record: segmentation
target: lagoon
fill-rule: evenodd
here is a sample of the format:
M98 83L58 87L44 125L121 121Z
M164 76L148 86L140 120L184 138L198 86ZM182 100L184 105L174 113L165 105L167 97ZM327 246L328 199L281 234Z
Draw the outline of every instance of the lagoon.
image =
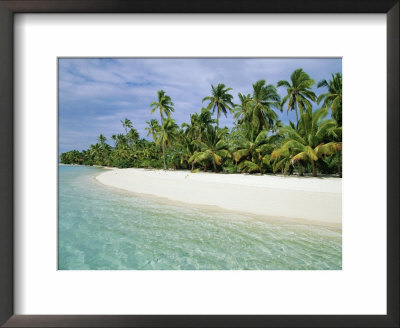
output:
M101 168L78 166L59 166L58 266L60 270L254 270L340 270L342 266L342 234L339 228L289 222L266 221L245 214L164 203L138 195L100 184L94 177L105 171Z

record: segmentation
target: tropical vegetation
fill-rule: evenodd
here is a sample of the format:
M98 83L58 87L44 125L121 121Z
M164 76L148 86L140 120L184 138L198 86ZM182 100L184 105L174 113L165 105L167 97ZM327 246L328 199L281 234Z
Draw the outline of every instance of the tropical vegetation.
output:
M211 84L211 94L202 99L206 107L201 108L199 112L190 115L190 121L179 126L171 115L175 112L175 106L170 96L163 90L158 91L154 101L150 104L149 115L157 112L160 119L152 118L146 122L147 139L141 138L132 121L127 118L120 120L125 133L113 134L109 140L101 133L97 139L87 150L73 150L60 154L61 163L70 164L109 166L123 168L133 167L200 171L212 171L218 173L244 173L253 174L280 173L286 175L294 174L303 175L334 174L342 177L342 75L338 73L331 75L331 79L319 81L315 88L324 91L318 97L312 89L316 82L300 67L292 73L288 80L280 80L276 85L270 84L265 80L256 81L252 86L252 94L238 93L239 104L234 104L233 89L222 83L215 86ZM233 116L234 124L232 128L219 127L221 114ZM279 118L278 112L288 112L295 111L296 122L289 121L286 125ZM281 100L278 92L282 87L285 94Z

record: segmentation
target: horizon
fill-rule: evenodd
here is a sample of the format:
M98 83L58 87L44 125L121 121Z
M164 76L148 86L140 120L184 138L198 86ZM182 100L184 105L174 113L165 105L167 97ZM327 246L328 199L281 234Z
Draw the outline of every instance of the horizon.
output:
M59 129L58 154L72 150L82 151L97 142L97 137L101 134L105 135L109 144L110 135L125 132L120 121L129 118L142 138L150 140L145 130L146 122L155 119L159 120L157 113L151 114L150 103L157 99L157 91L162 89L173 99L175 111L171 115L179 126L184 122L190 122L190 114L200 111L202 107L206 107L207 102L202 103L203 98L210 95L212 85L222 83L232 88L231 93L234 98L234 104L238 103L238 93L246 94L251 93L253 83L262 79L275 86L279 80L289 80L292 72L298 68L303 68L316 82L312 89L317 95L326 92L327 88L317 88L318 81L325 79L329 80L332 74L342 71L342 58L336 58L60 58L58 64L58 109ZM232 128L234 124L233 114L228 113L227 117L220 115L220 127ZM279 118L284 124L295 120L295 114L291 111L287 116L285 107L283 112L276 110ZM277 88L279 94L282 98L286 93L286 88Z

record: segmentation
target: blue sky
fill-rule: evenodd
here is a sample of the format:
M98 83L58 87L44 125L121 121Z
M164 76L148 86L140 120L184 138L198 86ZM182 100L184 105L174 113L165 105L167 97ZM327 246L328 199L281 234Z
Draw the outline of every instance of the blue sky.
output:
M330 79L331 73L342 72L342 59L298 59L292 58L280 59L268 58L262 59L250 58L208 59L204 58L160 59L155 58L137 59L99 59L59 59L59 153L75 149L80 150L88 148L90 144L95 143L98 135L102 133L109 139L111 135L124 132L120 121L128 117L142 137L146 137L146 122L153 118L159 119L159 113L150 114L150 102L157 100L157 91L163 89L173 99L175 111L172 115L179 125L190 120L190 114L200 110L206 103L202 104L202 99L210 94L211 84L223 83L227 86L233 88L234 101L239 103L237 93L251 93L253 83L260 79L265 79L268 84L276 84L280 79L289 80L292 72L298 68L302 68L317 82L323 79ZM220 126L233 127L233 116L229 113L227 118L221 115ZM295 114L278 113L282 122L295 121ZM314 91L319 95L327 90L315 86ZM285 88L278 88L281 97L285 95Z

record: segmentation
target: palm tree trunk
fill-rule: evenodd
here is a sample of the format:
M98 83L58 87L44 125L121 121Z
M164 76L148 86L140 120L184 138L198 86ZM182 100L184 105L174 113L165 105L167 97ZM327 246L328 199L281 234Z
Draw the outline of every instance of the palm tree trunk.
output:
M299 176L304 176L303 172L303 168L301 162L299 162L298 166L299 164Z
M338 162L337 166L338 170L338 171L340 178L342 178L341 165L341 161L340 152L337 152Z
M162 145L163 155L164 169L167 170L166 160L165 153L165 147L164 142Z
M191 165L191 171L195 170L194 169L194 162L192 162Z
M316 177L317 176L317 172L315 164L315 161L312 160L311 163L312 161L312 167L313 177Z
M217 173L218 173L216 164L214 159L213 157L213 162L214 172Z
M296 130L298 127L298 121L299 123L298 114L298 108L297 103L295 98L294 101L294 108L295 110L297 123L296 124Z

